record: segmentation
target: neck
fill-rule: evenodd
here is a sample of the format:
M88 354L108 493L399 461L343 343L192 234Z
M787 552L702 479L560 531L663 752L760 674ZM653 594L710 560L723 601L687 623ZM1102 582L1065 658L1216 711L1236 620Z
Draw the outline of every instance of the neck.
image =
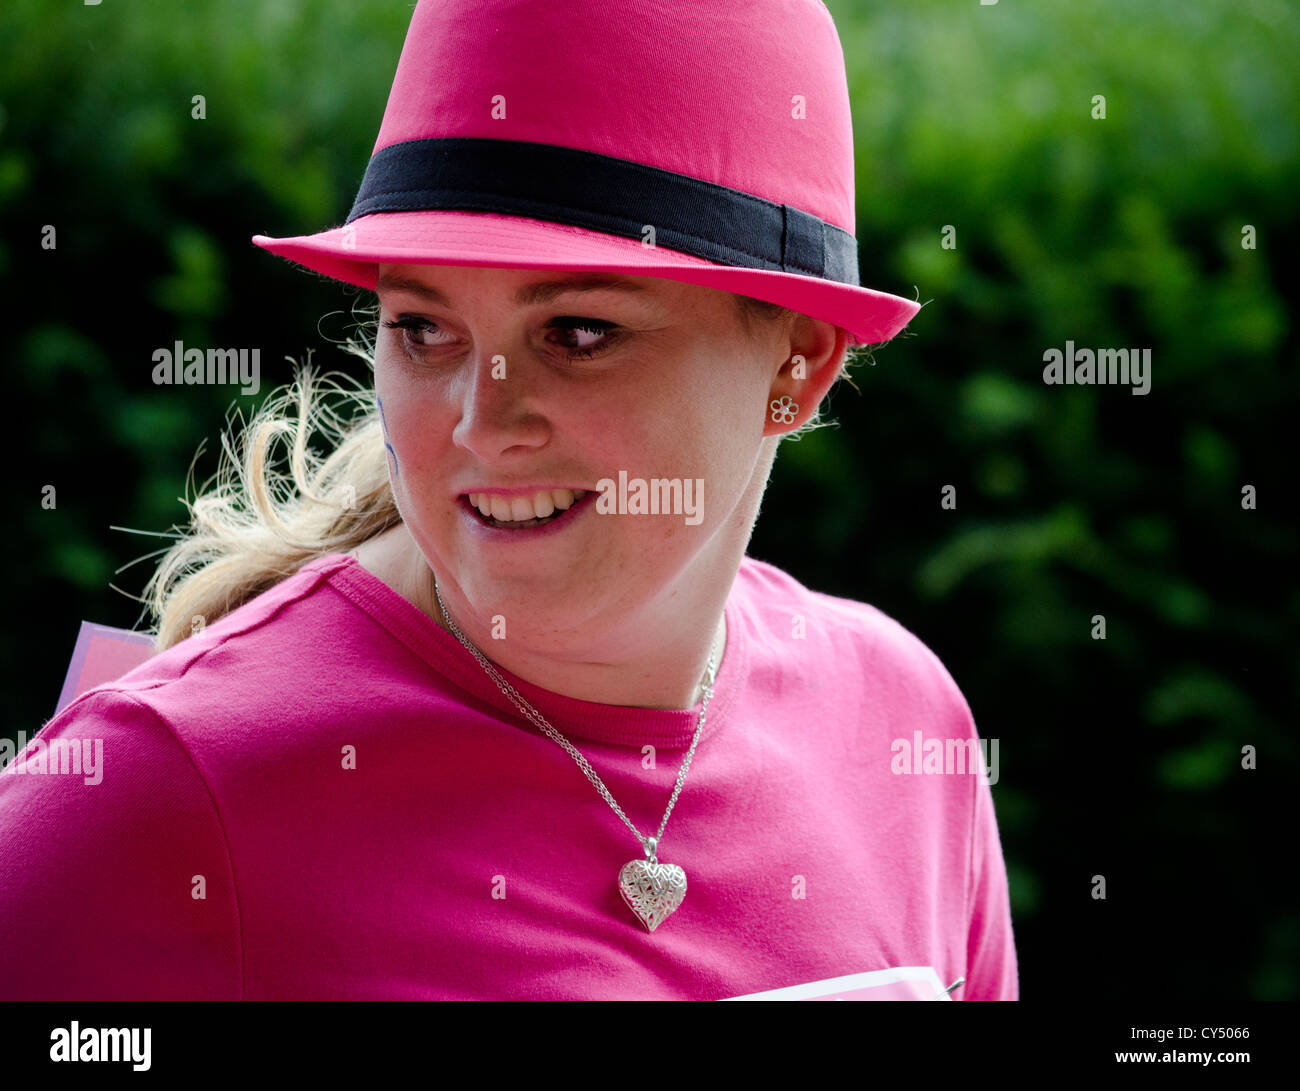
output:
M708 581L706 586L646 604L639 610L618 611L618 621L603 629L582 634L579 639L544 628L535 633L523 632L512 619L509 640L493 639L491 617L481 618L449 579L436 588L433 571L403 523L359 546L352 554L360 564L454 635L436 598L439 590L460 632L491 661L515 675L557 694L599 703L658 709L687 709L699 704L712 652L715 673L722 667L726 644L725 601L748 539L741 541L725 578ZM684 601L692 604L689 612L677 604Z
M493 640L490 621L481 620L463 599L458 588L445 584L435 589L434 575L420 554L414 577L421 584L413 600L441 626L476 647L486 658L514 674L551 691L582 700L617 705L661 709L691 709L702 699L711 659L715 676L726 652L725 590L709 601L702 595L690 596L697 607L687 619L675 605L671 611L649 607L639 617L621 613L620 624L584 638L580 644L556 640L547 633L527 634L521 639ZM438 600L439 592L454 624L450 624ZM678 628L670 630L665 613L670 613ZM659 640L646 639L647 634L658 634Z
M726 646L725 602L746 549L766 481L774 445L733 513L732 522L715 533L710 553L683 577L685 584L651 599L608 610L609 623L584 625L581 632L558 632L548 622L538 622L532 631L524 619L510 621L509 639L493 639L492 616L481 617L448 573L437 587L462 635L496 666L554 693L596 703L655 709L689 709L699 704L711 652L716 673L724 663ZM355 550L356 560L451 633L452 629L438 604L433 570L403 522Z

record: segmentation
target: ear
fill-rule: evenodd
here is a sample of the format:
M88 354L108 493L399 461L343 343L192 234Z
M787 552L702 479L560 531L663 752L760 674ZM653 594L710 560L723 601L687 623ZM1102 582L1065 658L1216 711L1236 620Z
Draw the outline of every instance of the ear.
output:
M841 372L850 342L848 332L825 321L798 314L781 346L789 348L771 386L764 408L765 418L763 436L780 436L795 430L810 419Z

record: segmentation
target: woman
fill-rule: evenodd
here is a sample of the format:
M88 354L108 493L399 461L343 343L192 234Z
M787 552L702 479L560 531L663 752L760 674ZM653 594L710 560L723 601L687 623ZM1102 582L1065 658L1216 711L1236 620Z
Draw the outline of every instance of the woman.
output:
M41 731L46 771L88 739L103 744L102 779L0 774L0 928L30 937L0 954L4 992L26 998L724 998L761 993L1015 999L1018 988L1005 873L989 787L977 776L899 776L899 739L977 740L967 704L939 661L914 637L870 606L817 593L745 552L780 438L808 427L854 346L887 342L920 308L858 284L851 129L841 47L829 14L816 0L628 5L421 1L412 19L375 150L347 225L312 236L254 241L309 268L377 292L379 320L361 418L334 427L335 450L317 463L306 437L331 421L310 376L250 425L241 479L194 503L194 529L168 553L151 583L160 652L119 681L84 694ZM267 447L281 433L292 439L295 496L267 481Z

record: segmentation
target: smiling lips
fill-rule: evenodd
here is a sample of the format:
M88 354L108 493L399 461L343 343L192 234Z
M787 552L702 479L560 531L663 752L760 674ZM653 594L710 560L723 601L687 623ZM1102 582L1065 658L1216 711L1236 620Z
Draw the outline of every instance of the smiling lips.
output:
M484 492L472 492L467 494L470 505L478 510L484 517L502 525L530 524L548 519L572 506L586 494L587 490L560 488L539 491L526 495L506 496Z

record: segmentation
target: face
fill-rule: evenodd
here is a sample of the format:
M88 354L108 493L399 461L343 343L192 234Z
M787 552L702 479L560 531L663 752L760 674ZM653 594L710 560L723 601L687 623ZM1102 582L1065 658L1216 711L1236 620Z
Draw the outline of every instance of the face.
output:
M748 538L766 474L764 436L771 433L767 405L791 345L745 333L732 295L653 277L480 267L381 264L375 372L396 506L455 614L469 613L484 629L500 614L510 636L597 635L689 605L720 579L728 588ZM651 496L661 513L649 514Z

